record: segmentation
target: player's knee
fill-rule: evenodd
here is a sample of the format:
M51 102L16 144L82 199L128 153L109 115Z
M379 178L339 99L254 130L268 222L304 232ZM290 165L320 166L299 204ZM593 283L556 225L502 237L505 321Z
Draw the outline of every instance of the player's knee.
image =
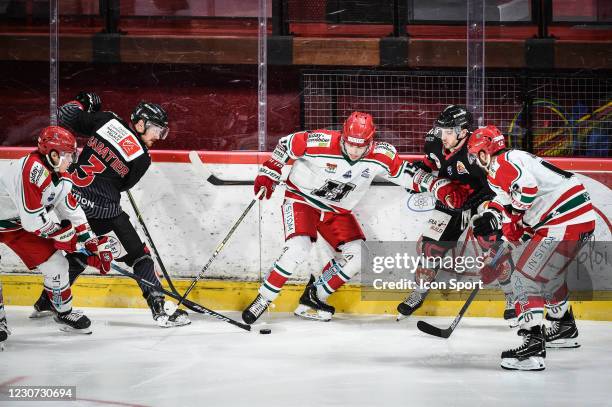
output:
M61 251L56 251L51 257L44 262L39 265L38 268L44 276L51 275L58 275L56 274L64 275L68 276L68 271L69 265L68 261L61 253Z
M133 268L137 262L144 258L149 257L150 259L150 255L146 247L147 246L143 244L138 246L138 248L131 249L127 249L127 253L123 256L115 260L124 263Z
M283 249L283 253L281 257L284 259L289 258L299 264L306 260L311 249L312 245L311 240L309 236L296 236L287 240Z
M340 246L339 248L343 257L345 262L353 261L354 260L358 262L360 261L361 247L362 239L358 239L346 243Z

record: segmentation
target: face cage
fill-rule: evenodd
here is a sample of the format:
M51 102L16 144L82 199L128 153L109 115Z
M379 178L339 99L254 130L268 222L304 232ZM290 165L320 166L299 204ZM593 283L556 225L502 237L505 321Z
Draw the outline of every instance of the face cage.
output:
M370 150L373 141L371 139L370 142L366 145L364 151L360 157L356 160L359 160L366 156ZM349 157L349 155L347 151L346 150L345 142L344 138L341 138L340 141L341 151L342 149L343 154ZM359 146L354 146L357 147Z
M157 136L158 134L159 139L164 140L167 136L169 132L169 131L168 127L159 125L150 121L146 121L145 124L145 134L150 128Z

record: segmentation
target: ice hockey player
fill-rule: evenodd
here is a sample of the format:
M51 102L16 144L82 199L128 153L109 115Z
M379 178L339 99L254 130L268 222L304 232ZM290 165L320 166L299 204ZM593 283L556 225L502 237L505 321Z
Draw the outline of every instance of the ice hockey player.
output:
M501 229L506 240L513 246L512 256L517 267L511 277L513 290L517 298L516 311L523 341L522 346L502 352L501 366L506 369L517 370L543 370L545 366L546 347L555 348L574 348L580 346L577 339L578 332L568 297L568 289L566 281L568 263L572 261L582 246L593 234L595 226L595 216L588 192L575 175L560 169L536 156L520 150L506 149L503 134L494 126L488 126L474 132L470 138L468 147L475 160L488 171L488 182L497 196L483 216L488 221L491 230ZM546 307L546 319L552 323L548 329L543 326L543 313Z
M351 211L367 192L374 178L379 175L405 188L419 192L428 191L451 207L460 207L469 192L464 188L445 179L439 179L401 159L392 145L382 142L374 142L375 128L372 115L354 111L344 122L342 131L322 130L298 132L281 138L270 159L263 164L255 181L255 193L265 187L265 193L262 197L269 198L280 180L282 167L291 159L295 160L287 178L284 202L282 208L285 237L285 245L262 285L256 298L242 313L243 320L249 324L254 323L278 295L288 278L307 257L318 232L341 256L339 261L333 260L328 263L316 283L312 276L300 300L300 305L295 311L296 315L319 320L330 320L335 310L333 306L327 304L327 298L360 270L360 244L365 237L359 224Z
M44 295L57 323L61 324L60 329L67 332L90 333L90 320L83 313L72 309L72 296L69 280L69 264L61 252L73 253L82 246L95 255L95 263L103 274L109 271L112 258L107 237L97 238L90 228L85 215L71 191L72 181L66 171L69 165L76 159L77 145L74 135L66 129L56 126L43 128L39 136L37 150L18 160L12 161L0 176L0 242L8 246L30 270L39 269L44 277ZM0 293L0 342L6 339L8 332L2 298Z
M58 113L60 124L78 133L89 137L72 172L72 177L74 184L74 193L83 208L92 228L100 236L105 235L118 244L113 248L116 260L124 263L133 268L135 274L161 287L161 284L154 270L154 263L146 246L142 241L120 204L120 194L136 185L152 163L148 150L156 141L165 139L168 134L168 123L167 114L161 106L153 103L140 102L132 112L130 126L111 111L100 111L101 101L98 95L92 92L81 92L75 99L61 106ZM154 319L160 327L172 327L186 325L190 323L187 313L180 309L171 315L166 315L164 308L165 299L162 294L141 284L141 290L151 310ZM71 283L83 271L84 255L77 254L69 258L71 269ZM42 296L34 307L37 312L46 310L48 305Z
M473 191L464 206L460 209L450 208L442 202L437 200L426 228L419 240L419 246L423 256L441 257L446 255L448 251L457 246L457 242L470 223L470 219L476 215L479 207L495 196L487 184L486 173L474 161L468 157L467 142L472 124L472 115L465 107L458 105L449 105L443 110L425 139L425 154L423 160L416 164L429 172L436 171L439 177L450 179L470 187ZM429 291L423 284L417 284L416 288L397 308L399 315L398 320L410 315L422 306ZM509 283L511 271L510 265L507 261L497 262L500 270L498 282L506 294L506 310L503 317L511 322L514 317L514 301ZM414 275L416 283L434 281L440 269L436 268L419 267ZM492 246L497 238L496 234L482 235L477 239L481 248L487 252Z

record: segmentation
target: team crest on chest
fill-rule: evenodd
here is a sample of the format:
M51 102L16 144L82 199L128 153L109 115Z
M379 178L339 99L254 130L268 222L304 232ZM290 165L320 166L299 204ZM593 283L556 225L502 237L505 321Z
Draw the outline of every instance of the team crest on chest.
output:
M469 172L463 163L464 162L458 161L457 162L456 166L457 168L457 173L460 174L469 174Z
M331 163L326 163L326 167L325 171L328 173L335 173L337 169L337 164Z

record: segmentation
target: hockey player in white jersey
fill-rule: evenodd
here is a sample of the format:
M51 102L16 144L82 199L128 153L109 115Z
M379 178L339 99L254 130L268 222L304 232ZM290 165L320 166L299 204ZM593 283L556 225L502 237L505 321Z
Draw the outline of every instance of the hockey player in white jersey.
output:
M572 348L580 346L577 339L578 333L571 307L568 300L568 289L566 281L568 263L574 259L584 242L592 236L595 226L595 215L588 192L575 175L560 169L538 157L523 151L505 148L504 135L494 126L487 126L476 131L471 135L468 147L470 152L481 166L487 170L489 184L497 196L475 222L488 226L492 230L501 228L505 239L514 247L511 254L516 267L512 277L512 285L517 301L515 306L523 342L520 347L502 352L501 366L506 369L517 370L544 370L545 364L546 348ZM552 323L549 328L543 327L543 315L546 307L546 319ZM495 272L490 268L484 272Z
M286 243L279 258L273 265L259 290L259 295L243 312L242 317L246 323L251 324L256 321L278 295L287 280L308 255L318 232L342 257L338 260L332 260L326 264L317 282L312 275L296 311L296 315L312 319L329 321L336 309L327 303L327 298L358 272L360 267L360 245L365 236L352 211L355 206L368 191L375 176L381 176L405 188L418 192L430 191L440 200L452 207L460 207L466 199L469 189L445 179L440 179L400 159L393 146L383 142L374 142L375 128L371 115L354 111L344 123L342 131L320 130L299 132L281 138L270 159L263 164L255 181L255 193L264 187L266 191L262 197L269 198L280 180L282 167L291 159L295 160L286 182L285 198L282 209Z
M53 306L54 318L61 330L82 333L91 333L89 319L81 312L72 310L72 296L68 274L68 262L62 254L62 250L69 253L77 251L77 245L81 245L95 255L88 259L89 264L97 267L104 274L110 270L112 255L106 238L98 239L92 231L81 208L71 192L72 180L66 172L67 168L76 158L77 146L75 137L66 129L50 125L42 130L38 139L38 149L21 159L12 161L0 176L0 242L8 246L24 263L31 270L38 268L44 276L44 288ZM7 336L6 322L0 294L0 341Z

